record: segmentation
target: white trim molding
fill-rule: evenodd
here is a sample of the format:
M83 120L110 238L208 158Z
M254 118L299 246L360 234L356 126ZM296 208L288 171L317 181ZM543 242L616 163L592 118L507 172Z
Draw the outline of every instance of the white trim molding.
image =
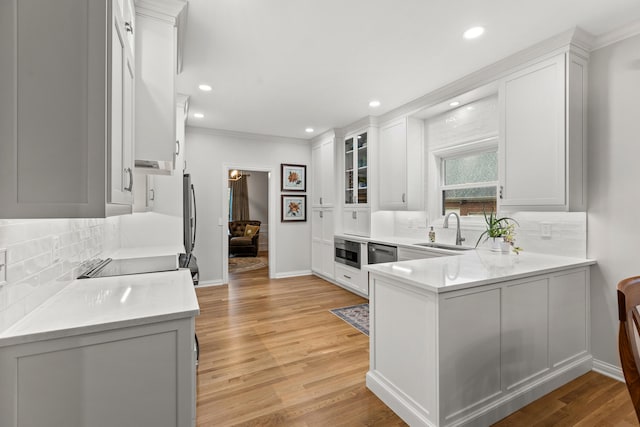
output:
M203 127L187 126L186 131L191 132L208 135L224 136L226 137L259 140L265 142L279 142L309 145L310 147L310 140L273 135L267 135L229 130L205 128Z
M274 274L274 278L278 279L294 277L306 276L311 275L313 274L311 270L301 270L297 271L291 271L287 272L277 273Z
M215 280L211 281L200 281L196 287L197 288L202 288L216 286L227 285L221 280Z
M606 33L599 36L594 39L592 50L596 50L618 42L634 36L640 34L640 19L615 30Z
M593 371L597 372L601 374L622 382L625 382L623 372L621 368L617 366L608 363L600 360L594 359L593 362Z

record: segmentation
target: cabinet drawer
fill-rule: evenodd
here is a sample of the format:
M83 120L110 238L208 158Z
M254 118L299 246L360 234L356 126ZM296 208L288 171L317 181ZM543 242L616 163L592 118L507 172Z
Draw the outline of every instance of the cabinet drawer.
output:
M335 263L335 280L342 285L352 289L361 294L368 295L368 274L358 269L344 265L339 263Z

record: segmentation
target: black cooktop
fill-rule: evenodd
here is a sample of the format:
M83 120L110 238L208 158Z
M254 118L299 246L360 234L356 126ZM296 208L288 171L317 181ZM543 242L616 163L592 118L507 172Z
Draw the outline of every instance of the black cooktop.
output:
M97 259L87 262L84 270L78 279L83 279L101 277L106 277L150 273L157 272L174 271L178 269L178 264L177 255L124 259Z

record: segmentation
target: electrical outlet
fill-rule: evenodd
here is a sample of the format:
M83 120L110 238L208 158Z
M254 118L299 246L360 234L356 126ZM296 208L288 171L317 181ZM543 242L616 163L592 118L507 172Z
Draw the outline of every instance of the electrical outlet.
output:
M0 249L0 286L6 284L7 280L6 272L7 266L7 262L6 249Z
M542 222L541 225L541 237L544 239L551 239L552 235L552 224L547 222Z

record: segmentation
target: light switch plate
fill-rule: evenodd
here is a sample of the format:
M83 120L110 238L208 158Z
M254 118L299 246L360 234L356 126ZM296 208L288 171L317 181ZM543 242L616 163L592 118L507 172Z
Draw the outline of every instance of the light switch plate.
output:
M551 239L552 235L552 223L545 222L541 222L541 237L544 239Z
M6 249L0 249L0 286L1 286L7 283L6 274L7 265L6 258L7 260L6 253Z

